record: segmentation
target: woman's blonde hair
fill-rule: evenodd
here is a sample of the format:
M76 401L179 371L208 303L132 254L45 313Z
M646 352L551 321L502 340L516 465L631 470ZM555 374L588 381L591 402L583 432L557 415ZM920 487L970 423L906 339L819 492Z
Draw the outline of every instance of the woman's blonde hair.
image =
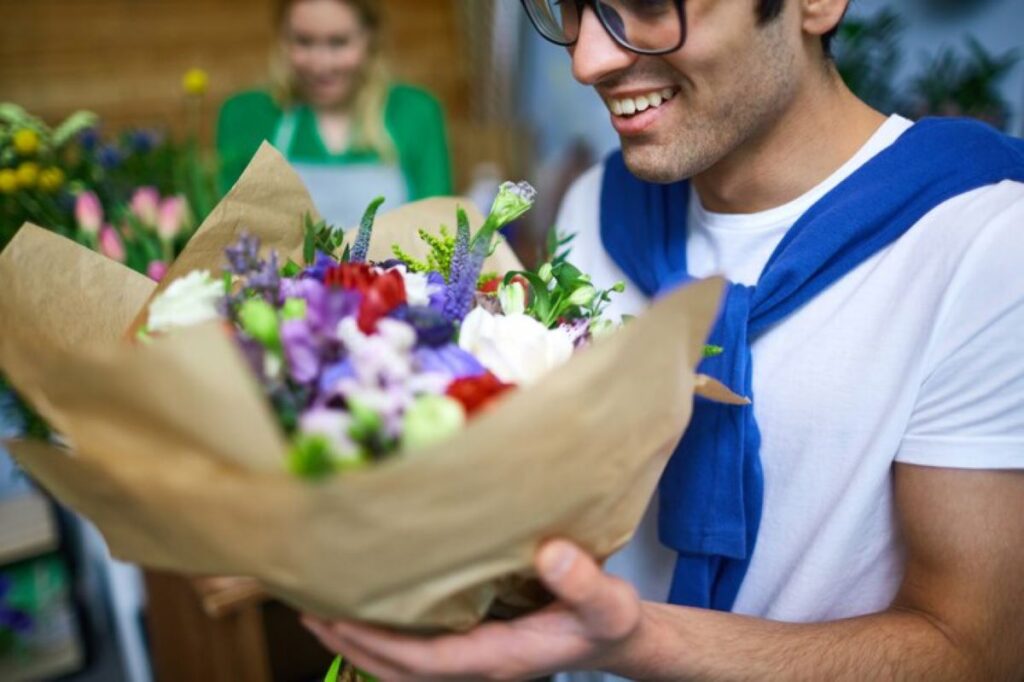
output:
M351 145L354 150L375 152L383 159L390 162L395 161L396 153L394 143L385 125L385 114L391 77L381 44L382 14L377 0L335 0L355 9L369 35L369 55L357 86L352 108ZM287 57L282 41L277 41L271 60L271 81L272 95L283 110L304 101ZM274 19L276 30L281 31L291 7L302 0L277 0Z

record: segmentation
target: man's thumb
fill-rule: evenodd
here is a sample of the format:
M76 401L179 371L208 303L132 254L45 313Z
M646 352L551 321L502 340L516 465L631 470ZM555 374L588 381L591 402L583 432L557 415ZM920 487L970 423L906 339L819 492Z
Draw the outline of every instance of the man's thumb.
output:
M632 586L603 572L594 560L571 543L555 539L544 545L538 553L536 564L542 582L563 604L576 612L591 638L606 640L617 640L629 634L639 622L640 610L638 598Z

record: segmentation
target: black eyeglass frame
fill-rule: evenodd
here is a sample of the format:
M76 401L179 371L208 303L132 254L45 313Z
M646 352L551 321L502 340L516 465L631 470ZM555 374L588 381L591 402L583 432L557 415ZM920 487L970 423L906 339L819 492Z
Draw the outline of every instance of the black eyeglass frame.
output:
M629 44L624 37L620 37L612 28L598 5L599 0L565 0L571 2L575 2L582 24L583 10L589 6L608 35L621 47L637 54L652 56L669 54L681 48L685 43L687 35L685 8L685 0L675 0L680 27L679 38L677 44L670 48L656 49L645 49L635 47ZM546 40L554 44L566 47L574 46L578 41L579 35L573 41L561 41L551 37L541 28L540 19L536 16L532 3L528 0L521 0L522 5L534 29Z

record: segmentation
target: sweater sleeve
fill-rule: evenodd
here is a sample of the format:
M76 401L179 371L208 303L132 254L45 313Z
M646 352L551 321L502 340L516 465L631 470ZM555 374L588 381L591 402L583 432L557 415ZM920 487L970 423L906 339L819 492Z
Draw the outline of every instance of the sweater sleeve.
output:
M271 138L280 118L281 112L268 93L261 91L248 91L236 95L228 99L221 108L217 122L216 145L220 163L218 178L221 194L226 193L235 184L263 141Z
M387 115L389 128L395 141L401 165L409 184L411 201L428 197L450 195L452 191L452 177L447 135L442 107L434 97L425 91L412 87L399 85L394 87L388 102Z

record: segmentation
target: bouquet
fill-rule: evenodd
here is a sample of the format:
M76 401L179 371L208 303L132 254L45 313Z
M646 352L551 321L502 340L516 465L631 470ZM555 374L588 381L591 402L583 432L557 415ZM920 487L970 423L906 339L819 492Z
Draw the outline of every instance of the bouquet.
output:
M557 255L538 273L524 272L495 232L507 215L500 204L489 218L456 211L457 200L429 199L374 218L375 205L360 229L343 238L319 228L309 196L280 154L265 145L235 187L202 225L159 284L50 233L26 226L0 256L0 311L11 330L0 338L0 369L66 440L67 449L27 439L10 443L17 460L53 494L95 521L117 557L170 571L256 577L271 593L306 611L406 628L467 628L498 606L535 607L530 581L535 545L549 536L567 537L598 556L607 556L630 539L667 460L687 423L694 393L736 401L725 389L692 373L717 307L722 282L712 279L675 292L605 339L601 309L608 296ZM199 319L176 316L169 305L188 281L206 292ZM510 188L504 196L512 214L530 203ZM458 215L450 237L436 226Z
M511 388L533 384L597 336L610 333L612 325L600 315L613 290L597 291L585 275L566 260L566 253L557 254L537 272L482 273L484 262L501 227L525 213L532 205L535 192L527 183L504 183L482 228L472 238L468 214L459 207L455 235L441 225L439 236L419 230L428 255L422 262L393 245L394 257L376 264L367 260L375 216L383 198L371 203L352 242L341 251L342 233L306 218L303 263L283 262L275 251L261 258L259 238L246 234L227 250L223 275L199 269L171 283L150 305L144 337L215 319L226 320L291 442L288 464L295 474L314 477L336 470L363 467L399 451L411 452L439 443L463 428L465 421Z

